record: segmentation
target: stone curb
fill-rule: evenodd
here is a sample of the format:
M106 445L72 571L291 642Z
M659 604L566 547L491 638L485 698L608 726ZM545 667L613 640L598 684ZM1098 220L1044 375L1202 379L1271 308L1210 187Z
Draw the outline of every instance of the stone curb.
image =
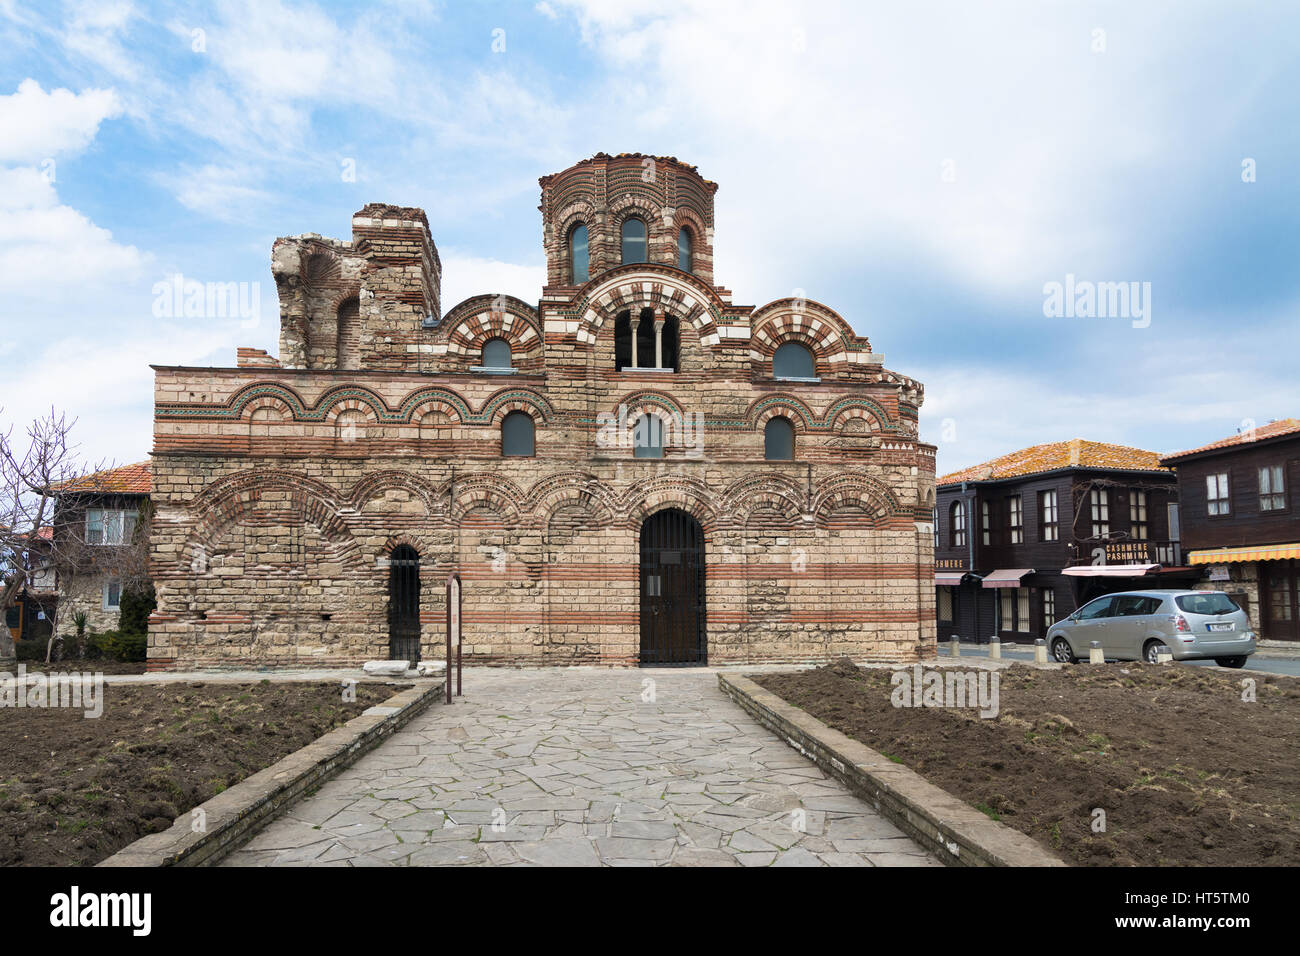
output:
M106 867L212 866L252 837L256 831L311 790L354 762L427 708L444 694L444 682L438 681L405 690L374 707L200 805L206 817L206 832L198 833L192 831L193 810L181 815L168 830L142 837L96 865Z
M742 676L718 674L719 688L762 724L842 782L948 866L1067 866L1066 862L1024 834L990 818L906 768L836 730Z

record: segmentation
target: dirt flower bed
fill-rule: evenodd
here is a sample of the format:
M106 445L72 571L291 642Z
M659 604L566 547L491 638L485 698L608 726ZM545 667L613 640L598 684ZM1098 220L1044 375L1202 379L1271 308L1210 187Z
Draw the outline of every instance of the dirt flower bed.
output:
M899 708L891 705L891 670L858 668L846 659L816 670L752 676L755 682L845 734L921 774L932 783L1082 865L1300 865L1300 679L1252 672L1229 675L1197 668L1135 664L1073 667L1053 672L1015 665L1000 672L998 717L982 720L974 709ZM1242 702L1242 677L1255 679L1257 702ZM1105 833L1093 832L1094 809L1105 810Z
M179 815L298 749L402 689L393 685L358 684L355 703L343 703L339 683L273 683L265 681L254 684L182 683L159 685L104 684L102 717L88 719L78 710L0 708L0 865L92 865L144 835L169 828Z

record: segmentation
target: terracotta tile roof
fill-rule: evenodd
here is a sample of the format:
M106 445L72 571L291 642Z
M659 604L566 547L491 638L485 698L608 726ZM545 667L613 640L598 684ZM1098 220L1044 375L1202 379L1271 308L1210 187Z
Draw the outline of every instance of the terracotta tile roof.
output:
M1242 432L1200 447L1168 455L1161 460L1166 461L1191 455L1248 444L1293 433L1300 433L1300 419L1287 418L1256 427L1252 432Z
M79 493L149 494L151 490L151 463L146 461L97 472L56 486L57 491L62 494Z
M1071 467L1150 471L1169 471L1160 464L1160 457L1157 453L1128 446L1075 439L1032 446L941 477L936 483L940 486L968 481L985 481L1027 476Z

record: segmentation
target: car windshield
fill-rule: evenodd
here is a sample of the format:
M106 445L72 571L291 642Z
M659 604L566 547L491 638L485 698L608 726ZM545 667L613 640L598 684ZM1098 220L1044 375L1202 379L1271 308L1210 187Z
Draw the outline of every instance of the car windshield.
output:
M1223 615L1240 609L1226 594L1219 592L1205 592L1191 595L1183 595L1176 598L1176 602L1179 608L1185 612L1202 615Z

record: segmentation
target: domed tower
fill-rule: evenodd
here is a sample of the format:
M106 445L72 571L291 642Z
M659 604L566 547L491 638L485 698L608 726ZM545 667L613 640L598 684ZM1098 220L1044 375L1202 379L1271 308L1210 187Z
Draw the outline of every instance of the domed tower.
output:
M548 286L576 287L612 268L626 263L649 262L684 269L713 286L713 257L714 195L718 185L701 177L695 168L670 157L626 153L615 156L600 153L565 170L540 178L544 239L548 263Z

